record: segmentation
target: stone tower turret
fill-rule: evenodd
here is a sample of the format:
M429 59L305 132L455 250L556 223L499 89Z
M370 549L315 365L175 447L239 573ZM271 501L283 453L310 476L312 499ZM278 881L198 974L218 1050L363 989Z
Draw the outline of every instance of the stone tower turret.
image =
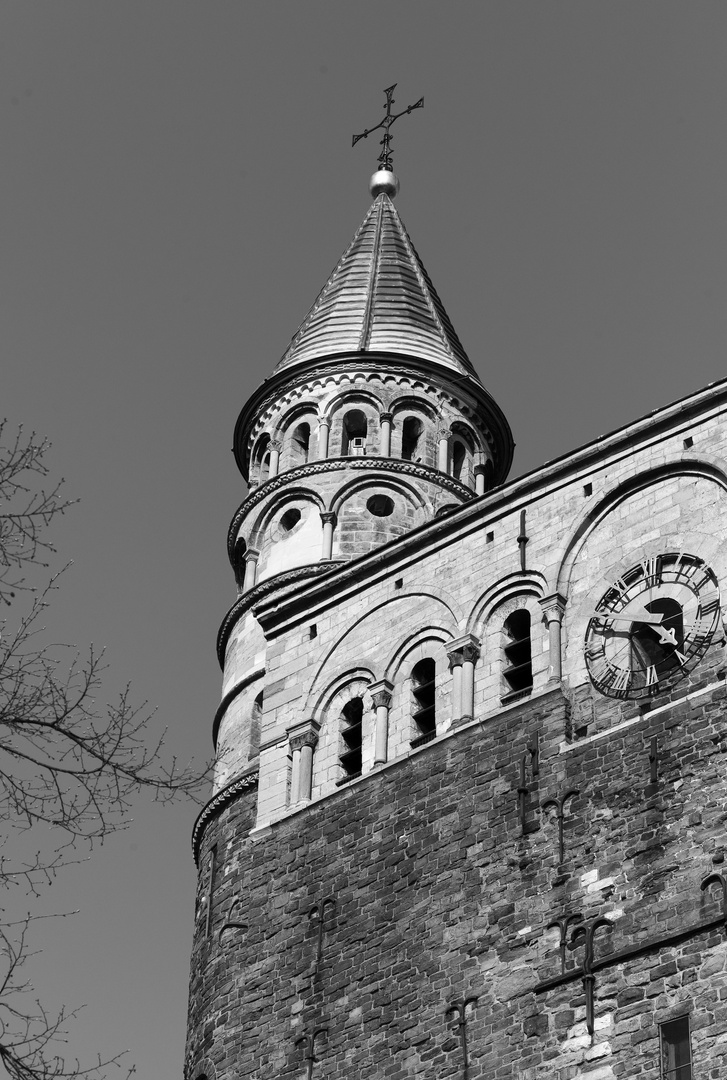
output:
M514 444L506 418L480 381L452 325L392 201L399 184L372 184L374 202L274 371L244 406L235 427L233 451L250 491L231 521L228 549L240 596L223 623L217 645L227 690L239 688L241 676L255 669L254 657L264 648L263 634L254 616L255 604L272 593L376 549L504 482L510 467ZM263 688L255 679L246 692L238 691L214 722L218 754L217 785L222 786L257 757Z

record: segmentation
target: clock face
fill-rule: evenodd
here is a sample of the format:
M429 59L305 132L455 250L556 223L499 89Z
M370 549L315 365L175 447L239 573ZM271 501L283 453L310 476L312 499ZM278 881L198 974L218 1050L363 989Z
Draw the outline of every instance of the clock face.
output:
M656 694L665 681L686 675L702 658L720 625L721 608L717 579L705 562L694 555L679 552L651 556L629 569L604 593L589 621L585 641L586 664L593 684L602 694L623 699L636 699Z

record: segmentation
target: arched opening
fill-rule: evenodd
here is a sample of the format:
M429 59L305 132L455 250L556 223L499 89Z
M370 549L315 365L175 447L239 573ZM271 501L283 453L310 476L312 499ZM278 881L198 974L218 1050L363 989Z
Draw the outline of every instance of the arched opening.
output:
M463 443L458 440L453 442L452 453L452 476L457 480L463 481L463 476L466 459L466 449Z
M244 580L246 562L245 558L246 550L246 542L242 537L238 537L235 542L232 561L233 569L237 586L242 587Z
M292 441L296 464L304 464L308 462L310 453L311 425L306 421L299 424L293 432Z
M352 456L362 456L366 454L367 429L367 418L361 410L355 409L346 413L343 420L342 454Z
M344 779L352 779L360 775L362 770L362 739L363 701L359 696L348 701L342 710L340 718L340 732L342 747L339 760L344 773Z
M408 416L404 421L402 427L402 459L420 461L419 444L423 429L422 421L418 418L413 416Z
M435 701L436 679L436 666L433 658L424 658L414 665L411 673L412 693L412 717L414 729L414 737L411 742L411 746L418 746L432 739L436 734L436 718Z
M252 460L251 481L261 483L268 478L270 463L270 445L271 439L269 433L264 433L259 439L254 450Z
M283 534L289 534L301 519L301 511L298 507L293 507L284 512L280 520L280 527Z
M503 676L507 689L502 698L503 703L514 699L519 696L525 696L531 692L533 683L532 670L531 635L531 621L530 612L526 609L519 609L508 616L503 625L504 643Z

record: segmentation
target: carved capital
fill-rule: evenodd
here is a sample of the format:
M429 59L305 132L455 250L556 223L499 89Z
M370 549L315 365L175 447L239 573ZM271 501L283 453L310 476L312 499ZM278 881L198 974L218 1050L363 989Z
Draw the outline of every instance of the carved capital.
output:
M244 554L244 559L245 563L252 563L256 564L260 556L260 552L252 548L248 548Z
M374 708L384 707L389 708L392 700L393 684L385 679L369 684L369 690Z
M337 517L335 511L322 511L320 514L321 520L323 524L331 524L334 528L337 521Z
M313 748L317 745L321 725L313 719L309 719L298 723L287 729L290 747L292 751L300 750L306 746Z
M556 592L540 599L539 602L545 619L549 626L552 621L561 623L564 615L567 599L559 593Z
M437 439L440 441L446 440L448 441L452 432L448 429L441 428L437 432Z
M331 418L326 416L321 416L318 421L319 427L323 427L330 428L331 424Z
M379 416L380 422L382 423L387 422L391 424L393 423L393 414L388 411L382 411Z
M271 440L268 445L269 450L278 452L282 451L283 447L283 443L278 440Z
M467 662L476 663L481 651L481 642L473 634L467 634L449 643L447 649L450 670Z

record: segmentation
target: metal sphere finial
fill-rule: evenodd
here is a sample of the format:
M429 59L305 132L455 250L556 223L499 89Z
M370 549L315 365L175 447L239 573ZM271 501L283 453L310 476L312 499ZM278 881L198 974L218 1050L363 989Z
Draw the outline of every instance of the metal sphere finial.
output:
M369 189L371 194L374 198L383 192L393 199L398 193L400 186L398 178L393 171L386 169L380 169L372 175L369 185Z

